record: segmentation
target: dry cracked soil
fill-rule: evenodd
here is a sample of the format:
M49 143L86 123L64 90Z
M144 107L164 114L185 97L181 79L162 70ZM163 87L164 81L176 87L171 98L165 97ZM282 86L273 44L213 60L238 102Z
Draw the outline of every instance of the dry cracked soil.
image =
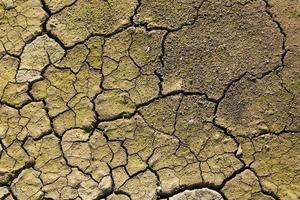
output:
M0 200L7 200L153 200L157 199L174 200L300 200L300 0L0 0Z

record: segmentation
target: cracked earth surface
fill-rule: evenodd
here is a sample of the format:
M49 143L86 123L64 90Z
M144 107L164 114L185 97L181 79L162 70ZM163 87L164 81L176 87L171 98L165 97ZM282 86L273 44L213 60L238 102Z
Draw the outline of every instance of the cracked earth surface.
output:
M294 0L58 0L0 0L0 200L65 200L69 199L84 200L157 200L300 200L300 0Z

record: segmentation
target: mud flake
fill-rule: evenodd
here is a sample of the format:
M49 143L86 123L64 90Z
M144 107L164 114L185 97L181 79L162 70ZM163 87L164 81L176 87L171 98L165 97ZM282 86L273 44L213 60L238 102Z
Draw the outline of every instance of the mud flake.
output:
M190 200L195 199L212 200L223 200L222 196L217 192L216 191L205 188L204 189L188 190L175 195L171 197L170 196L170 200Z
M28 42L34 38L34 37L42 32L41 24L45 22L47 15L45 11L42 8L41 2L38 0L21 0L19 1L5 0L0 2L0 38L1 44L7 52L14 55L19 55L22 51L26 44Z
M136 1L132 0L112 1L109 2L94 0L87 2L83 0L78 0L75 4L70 7L68 7L56 14L51 16L47 24L47 28L51 33L55 35L67 46L71 46L79 42L85 41L89 35L93 34L110 34L124 26L130 23L129 19L132 14L134 9L136 5Z
M96 97L95 102L96 106L96 110L99 115L100 119L104 120L108 119L112 119L121 115L128 115L134 112L135 110L135 105L130 98L127 93L126 93L119 91L105 91Z

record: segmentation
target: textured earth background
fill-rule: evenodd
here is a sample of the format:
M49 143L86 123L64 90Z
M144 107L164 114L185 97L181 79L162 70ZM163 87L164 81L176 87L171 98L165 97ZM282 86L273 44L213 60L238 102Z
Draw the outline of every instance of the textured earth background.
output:
M189 200L300 200L300 0L0 0L0 200L37 200L41 199L54 200L66 199L85 200L103 199L108 200L152 200L156 199Z

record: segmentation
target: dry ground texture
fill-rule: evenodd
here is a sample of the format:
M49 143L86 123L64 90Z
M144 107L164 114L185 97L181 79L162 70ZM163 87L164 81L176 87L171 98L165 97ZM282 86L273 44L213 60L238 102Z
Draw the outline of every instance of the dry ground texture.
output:
M65 200L69 199L82 200L104 199L109 200L152 200L157 199L182 200L300 200L300 0L0 0L0 200Z

